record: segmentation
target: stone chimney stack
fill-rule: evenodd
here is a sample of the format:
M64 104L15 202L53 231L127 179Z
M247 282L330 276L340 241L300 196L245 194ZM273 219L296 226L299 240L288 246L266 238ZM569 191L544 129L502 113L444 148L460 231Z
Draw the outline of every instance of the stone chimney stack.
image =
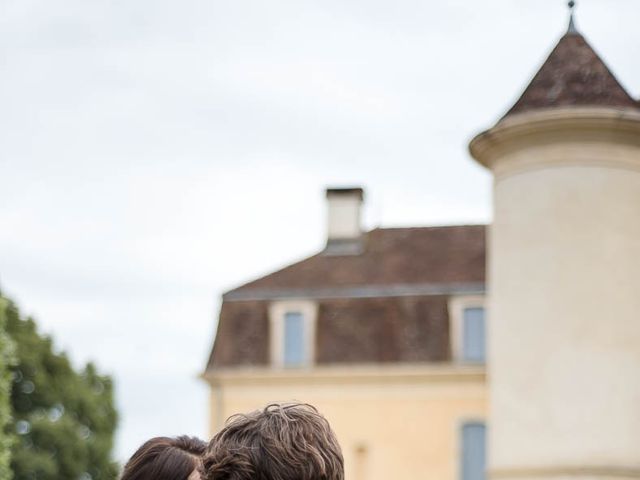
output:
M360 253L362 249L361 211L364 195L363 189L359 187L351 187L347 188L327 188L326 192L327 204L327 241L326 254L342 254L347 255Z

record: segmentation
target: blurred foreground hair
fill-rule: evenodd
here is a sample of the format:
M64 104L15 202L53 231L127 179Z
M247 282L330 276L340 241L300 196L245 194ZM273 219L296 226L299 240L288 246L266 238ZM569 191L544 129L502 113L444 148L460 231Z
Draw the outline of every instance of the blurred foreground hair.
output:
M143 444L134 454L125 466L121 480L199 480L199 470L202 464L202 456L206 450L206 443L194 437L180 436L175 438L163 437L152 438Z
M203 463L203 480L344 480L344 465L341 450L336 438L328 422L313 406L305 404L271 404L263 410L233 416L228 419L227 424L211 441Z

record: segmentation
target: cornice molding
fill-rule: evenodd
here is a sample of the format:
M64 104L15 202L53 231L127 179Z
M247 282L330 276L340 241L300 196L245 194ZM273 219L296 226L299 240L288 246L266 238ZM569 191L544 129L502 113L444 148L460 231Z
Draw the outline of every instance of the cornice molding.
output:
M223 301L249 301L307 299L313 300L332 299L369 298L403 297L408 296L457 295L485 295L485 283L471 283L427 284L426 283L410 284L363 285L350 287L322 287L300 288L281 288L243 289L229 292L223 295Z
M640 111L633 109L622 109L598 107L570 107L538 110L506 117L490 129L481 133L470 141L469 150L472 156L481 164L494 171L501 158L517 151L532 147L541 147L560 144L613 144L626 146L640 150ZM616 161L616 157L603 159L600 162L605 165ZM640 155L637 162L640 167Z
M529 479L579 477L583 478L612 479L640 479L640 467L622 467L605 465L603 466L556 466L552 467L504 468L490 469L488 478L497 480L508 479L520 479L525 478Z
M486 380L486 367L482 365L449 364L443 365L413 365L380 366L374 365L348 366L333 366L289 369L269 367L265 366L229 368L209 370L202 374L201 378L213 385L279 385L319 383L332 384L363 384L380 383L391 384L414 383L456 383L463 382L484 384Z

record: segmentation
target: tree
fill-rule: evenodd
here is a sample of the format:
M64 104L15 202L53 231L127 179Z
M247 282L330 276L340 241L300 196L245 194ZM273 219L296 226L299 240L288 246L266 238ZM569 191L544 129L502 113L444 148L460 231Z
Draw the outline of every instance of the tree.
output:
M12 341L6 331L6 319L5 312L6 302L0 297L0 478L4 479L11 480L12 476L10 468L10 460L11 448L13 444L14 436L9 430L11 421L11 407L10 403L11 383L12 374L10 368L14 361L14 346Z
M99 374L93 364L89 363L79 372L75 371L65 353L56 352L50 337L40 334L32 318L22 318L16 306L9 301L6 309L7 329L16 346L16 364L12 367L13 381L11 400L13 412L13 425L17 439L13 448L11 463L15 480L114 480L117 475L117 465L110 459L117 418L113 397L112 382L110 378Z

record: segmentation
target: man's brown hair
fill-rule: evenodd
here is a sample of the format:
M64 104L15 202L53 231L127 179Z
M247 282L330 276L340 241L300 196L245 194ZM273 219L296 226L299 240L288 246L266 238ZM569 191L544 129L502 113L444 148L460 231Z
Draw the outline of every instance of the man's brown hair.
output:
M203 480L344 480L344 463L340 447L328 422L313 406L306 404L271 404L262 410L233 416L228 419L227 424L211 441L204 459Z
M205 452L207 443L194 437L181 436L176 438L160 437L153 438L144 443L134 454L125 466L121 480L188 480L199 477L197 472L202 463L202 456Z

